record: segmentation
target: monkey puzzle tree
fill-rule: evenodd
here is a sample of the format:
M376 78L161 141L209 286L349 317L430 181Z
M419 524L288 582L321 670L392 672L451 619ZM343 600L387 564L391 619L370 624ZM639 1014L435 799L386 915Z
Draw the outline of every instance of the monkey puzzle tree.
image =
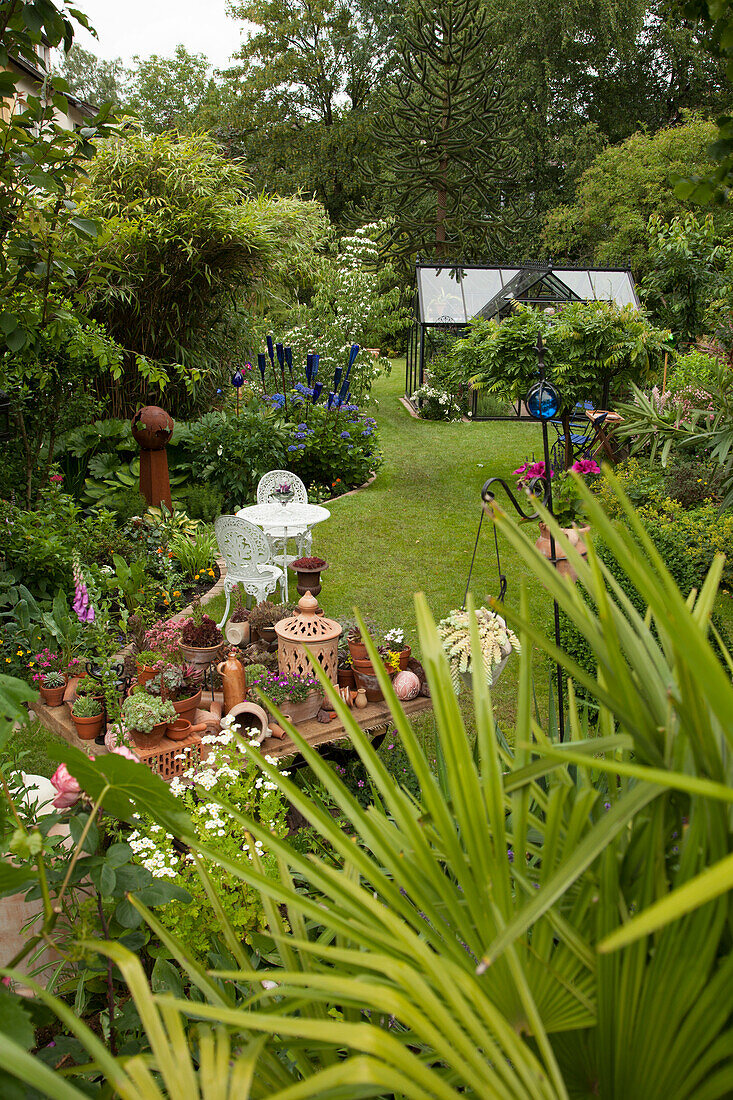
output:
M394 242L403 254L434 250L438 258L466 259L480 252L485 258L505 239L516 217L512 200L516 160L507 118L508 96L497 75L498 52L492 45L489 18L472 0L414 0L406 14L398 48L393 79L381 90L379 136L383 146L378 184L379 198L394 219Z

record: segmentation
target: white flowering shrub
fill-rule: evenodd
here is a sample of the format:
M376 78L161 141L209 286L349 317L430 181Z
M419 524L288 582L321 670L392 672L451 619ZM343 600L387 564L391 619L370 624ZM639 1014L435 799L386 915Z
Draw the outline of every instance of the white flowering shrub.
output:
M352 236L342 238L336 255L320 257L314 277L315 291L309 305L300 308L300 323L283 335L284 343L292 345L294 360L303 363L309 350L320 353L319 377L328 390L328 382L337 366L347 367L350 346L355 342L363 349L396 337L410 322L410 310L402 304L402 296L393 267L380 261L376 240L381 230L381 222L362 226ZM351 373L351 401L360 405L367 401L374 379L391 370L390 360L384 355L375 356L362 349Z
M265 824L276 837L284 837L288 832L286 817L288 805L274 783L270 782L237 746L234 733L225 719L223 733L202 737L202 744L213 746L206 761L187 769L182 777L171 780L170 790L183 804L193 819L199 838L236 861L257 849L265 874L278 878L276 861L259 840L255 841L230 813L207 795L211 792L241 814ZM191 902L173 901L156 912L162 923L203 960L216 944L218 922L196 870L192 854L175 846L173 836L152 820L140 814L134 832L126 838L135 854L135 859L156 878L167 878L190 893ZM219 864L201 857L225 912L239 937L248 943L252 934L265 928L265 916L259 893L221 868ZM249 731L251 745L256 746L255 731ZM269 763L276 764L275 758L267 756Z
M460 406L452 394L445 390L426 383L413 393L411 400L418 410L422 419L431 420L450 421L460 419L462 414Z

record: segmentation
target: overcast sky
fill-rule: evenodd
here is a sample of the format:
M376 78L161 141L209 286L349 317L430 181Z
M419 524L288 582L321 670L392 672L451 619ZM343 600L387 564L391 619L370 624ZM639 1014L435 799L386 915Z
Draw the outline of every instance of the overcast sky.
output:
M231 54L236 51L241 40L242 24L226 17L226 0L80 0L78 5L88 16L98 35L98 41L81 29L77 40L80 45L103 58L121 57L127 64L135 54L145 57L154 53L165 56L172 54L180 42L191 52L206 54L215 67L225 67Z

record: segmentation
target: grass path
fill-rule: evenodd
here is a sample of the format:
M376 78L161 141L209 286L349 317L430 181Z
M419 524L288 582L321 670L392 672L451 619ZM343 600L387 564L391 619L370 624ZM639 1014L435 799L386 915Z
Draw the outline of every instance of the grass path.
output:
M378 380L373 394L379 402L377 416L385 461L371 487L330 503L331 520L314 529L314 552L330 561L320 598L327 615L352 617L354 606L385 629L402 624L409 644L416 645L413 593L424 591L436 620L461 605L481 510L480 489L489 476L500 475L512 482L511 472L533 451L539 456L542 435L535 425L511 423L448 424L419 421L411 417L398 400L404 389L404 365L396 360L390 377ZM484 521L471 588L477 603L499 593L492 528ZM510 661L495 694L498 716L505 724L513 723L517 663ZM518 604L521 579L529 577L526 568L507 545L502 547L502 562L509 584L506 603ZM529 583L532 614L547 618L549 602L546 593Z

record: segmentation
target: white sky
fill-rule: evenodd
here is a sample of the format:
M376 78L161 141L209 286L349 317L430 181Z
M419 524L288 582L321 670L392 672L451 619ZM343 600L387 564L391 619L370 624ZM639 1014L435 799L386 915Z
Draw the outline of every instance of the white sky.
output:
M172 55L177 44L182 43L189 52L205 53L214 67L226 67L230 56L239 47L243 23L226 17L226 0L80 0L78 7L83 10L96 30L97 40L81 29L77 37L78 44L105 59L120 57L127 64L135 54L146 57L153 53L165 56Z

